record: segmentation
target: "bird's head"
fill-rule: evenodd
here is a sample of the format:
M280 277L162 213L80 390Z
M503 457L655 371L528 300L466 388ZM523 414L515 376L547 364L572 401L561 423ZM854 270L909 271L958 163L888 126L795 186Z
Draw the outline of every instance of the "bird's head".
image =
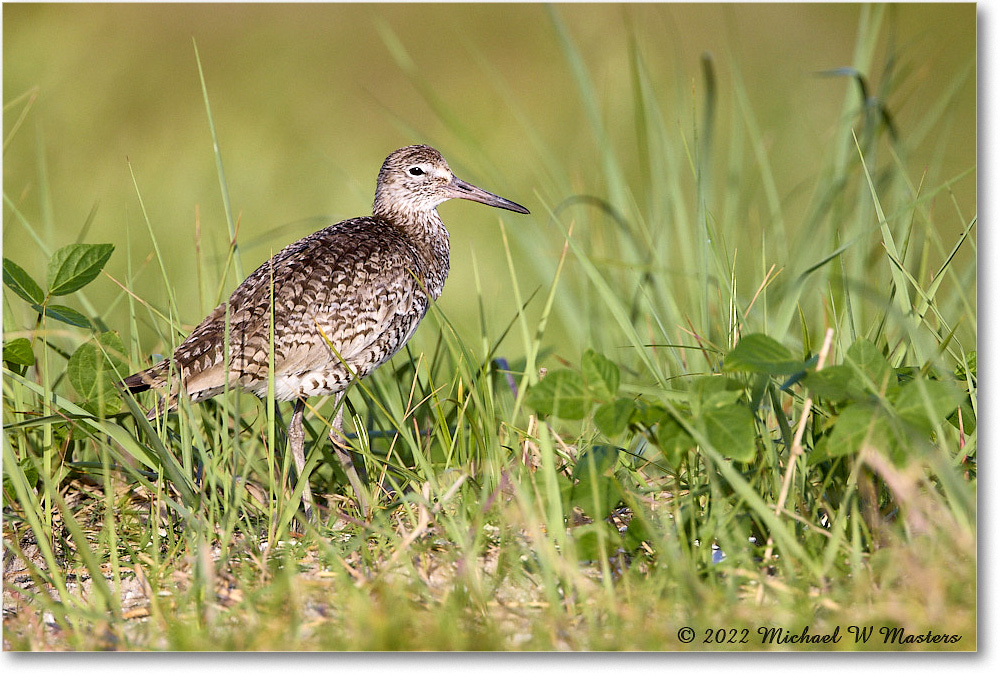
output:
M520 205L479 188L456 177L441 154L435 149L425 145L413 145L396 150L386 158L379 173L374 204L374 215L381 216L412 213L416 214L433 210L440 204L450 199L457 198L469 200L525 214L530 212Z

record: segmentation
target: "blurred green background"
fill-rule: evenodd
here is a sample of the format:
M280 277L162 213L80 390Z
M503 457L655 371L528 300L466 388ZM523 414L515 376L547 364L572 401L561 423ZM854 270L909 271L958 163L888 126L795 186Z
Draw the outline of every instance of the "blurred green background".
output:
M207 269L222 271L229 237L192 41L197 40L239 234L245 274L286 244L323 226L325 222L369 213L377 170L386 154L404 144L429 143L441 150L459 176L531 208L532 216L522 217L463 202L440 207L452 238L452 273L440 306L468 337L480 334L474 264L478 265L489 332L495 337L516 312L498 219L506 223L524 295L552 280L549 271L562 250L562 236L547 212L574 194L604 195L598 143L609 143L638 191L658 186L640 186L628 46L637 44L657 85L658 104L676 119L673 142L681 153L692 144L704 94L700 60L704 51L714 55L719 89L718 120L731 120L733 68L744 78L790 230L800 226L816 173L853 83L845 78L817 77L817 72L852 64L861 11L858 5L558 5L557 12L583 56L601 101L608 139L595 139L547 8L535 4L355 5L53 5L3 5L4 253L38 279L45 279L44 256L13 209L26 219L51 249L74 242L96 206L86 241L117 244L107 272L125 282L128 255L137 271L153 251L129 171L130 162L179 300L184 324L195 325L213 305L219 275L199 280L195 260L196 221ZM891 47L907 59L888 104L903 137L975 57L976 5L893 5L883 49ZM905 160L916 181L923 165L933 165L933 186L976 166L975 76L965 79L940 125ZM130 288L160 308L167 299L154 261L137 274ZM587 346L585 337L558 318L549 335L567 356ZM956 202L967 215L976 213L975 172L952 185ZM86 290L95 307L107 307L122 291L105 277ZM127 308L120 300L104 318L112 329L127 332ZM768 225L762 196L759 221L747 224L750 243ZM944 241L953 242L963 226L953 217L942 224ZM150 326L141 325L144 351L157 348ZM714 142L724 153L729 131L722 124Z

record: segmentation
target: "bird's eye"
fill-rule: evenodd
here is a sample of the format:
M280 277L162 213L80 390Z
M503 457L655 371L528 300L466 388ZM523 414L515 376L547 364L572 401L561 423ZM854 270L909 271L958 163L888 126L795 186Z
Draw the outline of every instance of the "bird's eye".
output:
M408 169L409 174L413 176L419 176L424 174L424 172L419 166L415 166Z

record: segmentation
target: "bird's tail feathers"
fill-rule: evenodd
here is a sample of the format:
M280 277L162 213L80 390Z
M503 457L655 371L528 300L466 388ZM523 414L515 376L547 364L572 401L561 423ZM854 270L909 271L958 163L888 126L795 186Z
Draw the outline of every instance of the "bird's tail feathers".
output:
M170 360L166 359L148 369L136 373L125 378L121 383L122 387L133 393L139 393L154 388L163 387L166 383L170 364Z
M119 383L121 388L133 394L140 393L152 389L167 386L170 373L171 359L166 359L150 368L127 377ZM168 396L159 400L147 413L147 419L152 420L176 408L176 394L171 392Z

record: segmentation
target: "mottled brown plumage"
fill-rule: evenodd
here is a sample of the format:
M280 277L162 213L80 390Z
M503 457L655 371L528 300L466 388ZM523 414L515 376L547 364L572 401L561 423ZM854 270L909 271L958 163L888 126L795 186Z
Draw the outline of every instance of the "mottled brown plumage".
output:
M123 384L134 393L153 388L167 388L167 400L150 411L150 418L176 407L180 394L199 402L222 392L226 384L263 397L267 395L271 306L274 314L274 379L276 399L297 401L289 432L298 470L303 464L301 416L305 398L320 395L342 395L352 379L367 375L397 352L413 334L431 302L440 296L449 270L449 238L436 207L450 198L462 198L526 214L528 209L456 179L441 154L429 146L416 145L397 150L387 157L379 173L372 216L341 221L287 246L247 277L228 299L203 320L167 360L125 379ZM229 360L224 359L227 303L229 310Z

